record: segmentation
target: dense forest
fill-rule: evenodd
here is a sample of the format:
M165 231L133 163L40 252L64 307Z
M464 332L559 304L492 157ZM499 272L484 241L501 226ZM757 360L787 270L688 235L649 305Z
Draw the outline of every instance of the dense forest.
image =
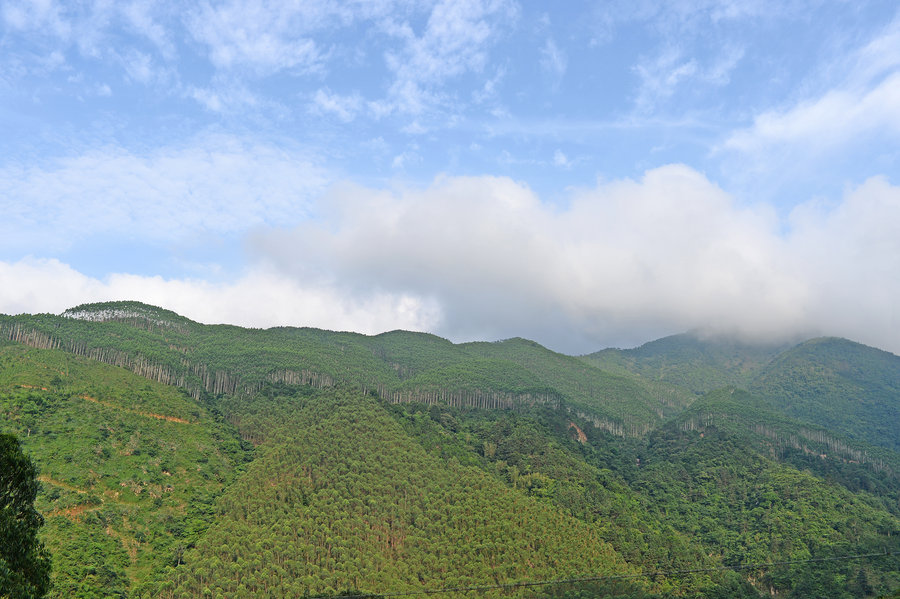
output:
M466 597L892 597L900 588L900 357L843 339L823 338L782 345L751 345L732 339L704 339L685 333L629 350L605 350L586 356L563 356L526 339L456 344L432 335L399 331L373 336L299 328L254 329L200 324L168 311L133 301L79 306L59 315L0 316L0 433L14 435L37 469L36 507L44 520L39 536L51 560L51 597L323 597L388 595Z

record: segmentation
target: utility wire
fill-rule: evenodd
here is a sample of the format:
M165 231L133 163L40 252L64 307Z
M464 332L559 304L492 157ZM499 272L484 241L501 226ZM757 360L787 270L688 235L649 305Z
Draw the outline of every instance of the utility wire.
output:
M536 581L526 581L510 583L433 589L422 589L411 591L388 593L368 593L353 595L314 596L307 599L361 599L377 597L387 598L465 592L478 592L501 589L507 590L521 588L593 582L630 580L640 578L652 578L664 576L746 570L767 569L778 566L851 560L900 555L900 551L884 552L790 560L739 565L675 570L662 570L625 575L607 575Z

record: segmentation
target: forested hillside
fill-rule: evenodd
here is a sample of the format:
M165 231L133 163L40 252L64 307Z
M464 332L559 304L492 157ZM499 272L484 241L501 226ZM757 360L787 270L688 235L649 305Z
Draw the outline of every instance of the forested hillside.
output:
M53 557L53 597L97 596L99 588L111 596L124 595L171 562L212 523L214 499L232 483L251 453L216 415L178 389L149 381L121 369L56 350L40 350L8 342L0 343L0 416L3 432L16 434L38 467L42 489L36 504L45 518L44 539Z
M895 451L900 450L900 434L896 425L900 420L900 357L895 355L843 339L825 338L807 341L781 354L751 381L750 388L768 400L772 407L787 414L837 430L843 430L852 438L889 448Z
M368 593L412 593L471 587L437 596L596 597L864 597L893 592L900 588L900 357L844 340L822 339L784 347L674 336L631 350L607 350L579 358L558 354L527 340L457 344L431 335L398 331L375 336L296 328L260 330L196 323L171 312L131 301L81 306L61 315L0 316L0 432L15 434L40 471L37 507L46 520L40 534L52 556L52 597L294 597ZM586 581L533 585L567 578Z
M625 350L607 349L585 356L586 361L607 370L637 373L650 380L664 381L699 394L730 385L746 387L757 372L764 367L777 355L791 346L783 344L756 344L726 337L701 338L691 334L679 334L649 342L637 348Z

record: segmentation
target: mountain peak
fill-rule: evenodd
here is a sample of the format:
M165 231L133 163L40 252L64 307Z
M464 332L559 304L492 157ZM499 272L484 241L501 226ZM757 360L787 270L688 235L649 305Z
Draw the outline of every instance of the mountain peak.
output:
M172 328L183 329L194 322L172 311L137 301L113 301L82 304L66 310L60 315L66 318L95 322L138 320L146 321L156 325Z

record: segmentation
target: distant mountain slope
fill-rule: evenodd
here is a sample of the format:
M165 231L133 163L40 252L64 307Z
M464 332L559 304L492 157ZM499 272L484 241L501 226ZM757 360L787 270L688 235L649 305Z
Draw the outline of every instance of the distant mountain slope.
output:
M862 441L853 440L844 433L805 421L789 417L772 406L769 399L730 386L711 392L699 399L667 424L684 432L703 431L710 427L726 433L743 447L780 462L789 464L800 470L807 470L826 480L842 485L852 492L867 491L884 498L890 509L900 508L900 453Z
M853 439L889 448L895 451L900 450L900 356L840 338L821 338L805 342L782 353L752 378L749 388L768 401L771 407L785 414L841 432Z
M187 389L197 399L205 393L251 396L269 384L308 385L317 388L347 385L394 402L417 401L475 407L510 407L564 401L593 416L596 422L619 435L643 435L691 399L670 385L646 382L626 372L608 374L577 359L554 353L532 342L517 340L496 344L453 344L434 335L397 331L371 337L359 334L284 327L262 330L222 325L201 325L170 312L135 302L109 302L75 307L63 316L40 315L0 316L0 336L41 348L58 348L129 369L148 378Z
M654 498L653 506L680 530L693 533L696 541L717 552L724 564L738 564L814 560L806 563L783 563L752 576L758 589L768 594L799 599L809 597L860 597L872 594L874 586L883 592L900 585L900 570L896 556L888 553L900 551L897 495L889 502L867 492L851 492L847 487L772 458L753 437L755 433L765 438L766 431L741 430L743 425L733 426L725 404L729 401L720 395L699 412L719 415L689 426L679 417L652 433L640 451L642 464L631 486ZM870 562L840 559L841 555L884 554Z
M519 364L537 376L542 383L558 390L570 405L589 415L596 425L620 435L641 436L690 403L694 397L670 384L662 383L618 369L612 372L597 367L578 358L557 353L526 339L516 338L499 342L462 344L463 348L478 355L500 357Z
M838 435L855 442L900 450L900 357L844 339L832 338L813 339L794 346L756 345L725 339L702 339L686 334L663 338L630 350L604 350L582 358L589 363L610 371L635 373L645 380L662 381L699 394L724 386L742 387L751 390L772 412L828 429Z
M652 341L633 349L607 349L583 357L586 361L604 369L637 373L648 380L665 382L700 394L728 385L746 387L754 375L777 355L791 345L781 344L756 344L725 337L702 338L689 332Z

